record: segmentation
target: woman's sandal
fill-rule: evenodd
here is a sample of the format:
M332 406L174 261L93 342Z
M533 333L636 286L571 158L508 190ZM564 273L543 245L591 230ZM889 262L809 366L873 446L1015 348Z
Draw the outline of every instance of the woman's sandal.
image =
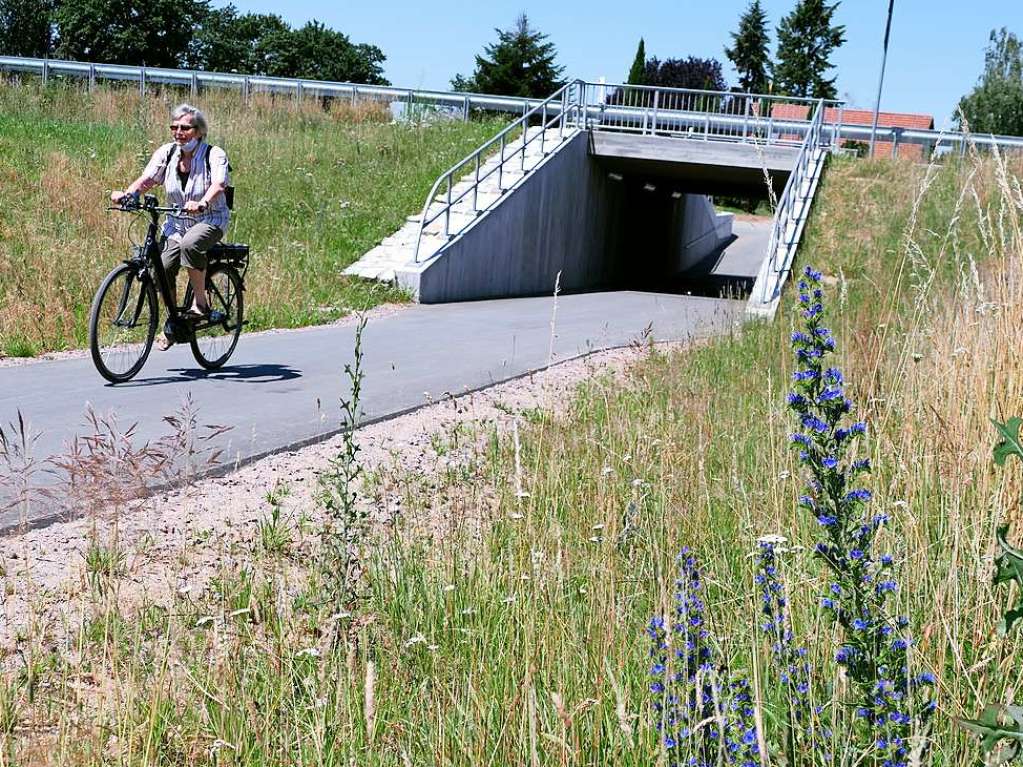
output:
M167 351L175 342L165 333L161 333L156 340L156 346L159 351Z
M192 307L182 312L183 317L190 320L201 320L216 324L222 323L226 318L226 313L215 309L208 309L204 311L196 307Z

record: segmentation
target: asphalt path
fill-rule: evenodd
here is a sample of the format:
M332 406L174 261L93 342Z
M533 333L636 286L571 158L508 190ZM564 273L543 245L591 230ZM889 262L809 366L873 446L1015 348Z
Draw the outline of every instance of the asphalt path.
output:
M205 372L194 361L187 345L152 354L136 380L118 386L105 383L86 356L0 368L0 424L10 437L20 413L34 441L31 448L37 470L30 482L53 486L57 477L45 470L46 459L67 454L74 436L93 433L86 416L89 409L102 419L115 418L120 432L133 426L132 444L136 447L170 433L164 417L178 412L189 398L199 424L231 427L203 446L222 449L221 466L235 466L267 454L315 442L336 433L340 427L339 399L351 391L343 368L354 360L355 325L348 324L242 336L231 361L219 371ZM414 305L368 321L362 340L364 378L360 422L364 423L400 414L446 396L482 388L587 353L646 340L681 341L730 331L741 320L745 302L679 295L622 291L434 305ZM54 502L35 501L26 521L23 510L0 511L0 531L22 523L42 524L54 517ZM9 489L0 491L0 508L13 497Z

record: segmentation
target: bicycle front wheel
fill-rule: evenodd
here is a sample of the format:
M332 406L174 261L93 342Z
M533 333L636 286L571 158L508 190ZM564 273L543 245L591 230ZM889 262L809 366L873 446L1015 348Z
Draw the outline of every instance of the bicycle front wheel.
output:
M115 383L128 381L140 371L152 348L158 321L158 312L155 290L150 277L123 263L107 275L96 294L91 308L89 324L89 339L92 358L99 373L106 379Z
M206 288L209 308L223 314L223 319L215 323L205 319L195 325L190 343L194 357L204 369L217 369L224 365L235 349L243 326L243 286L241 278L233 267L224 264L210 266L206 275ZM191 290L189 286L186 296L185 306L191 306Z

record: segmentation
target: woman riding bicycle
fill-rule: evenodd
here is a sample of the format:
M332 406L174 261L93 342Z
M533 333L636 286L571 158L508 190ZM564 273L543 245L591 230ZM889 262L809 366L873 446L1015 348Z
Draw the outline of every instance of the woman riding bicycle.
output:
M117 204L127 195L136 195L162 183L166 189L167 205L181 208L186 216L167 216L163 228L164 242L162 260L173 290L180 260L186 268L195 303L185 310L185 316L209 319L214 322L220 321L209 308L205 288L206 251L222 239L227 228L230 215L224 192L229 183L229 161L223 149L205 143L208 127L204 113L189 104L181 104L172 111L170 128L174 140L162 146L155 151L141 176L124 191L112 191L111 200ZM165 351L174 341L164 333L158 338L157 347Z

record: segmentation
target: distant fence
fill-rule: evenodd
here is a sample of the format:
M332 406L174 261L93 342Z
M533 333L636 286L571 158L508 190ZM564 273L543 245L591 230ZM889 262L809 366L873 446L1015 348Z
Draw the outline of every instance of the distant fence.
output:
M522 114L543 101L538 99L471 93L403 88L398 87L290 78L283 78L215 72L18 57L0 56L0 72L21 73L39 76L45 84L51 77L69 77L86 80L92 89L101 80L137 83L141 95L152 85L173 85L189 89L194 97L203 88L228 88L238 90L245 98L254 93L286 94L299 98L305 96L324 96L356 102L362 98L407 105L431 105L459 112L467 119L472 110L481 110Z
M312 80L295 78L281 78L214 72L4 56L0 56L0 72L23 73L39 76L45 83L52 77L70 77L88 80L90 88L102 80L137 83L142 95L150 84L173 85L188 88L194 96L203 88L236 88L246 97L253 93L291 94L295 97L320 96L350 100L353 104L362 99L385 101L408 108L425 105L442 108L468 119L473 109L523 115L543 103L541 99ZM737 131L747 118L706 110L706 103L741 104L744 100L770 98L747 94L696 92L713 96L695 109L687 103L656 105L651 101L650 110L628 103L615 104L615 95L634 87L622 84L586 83L585 109L588 115L598 111L605 122L621 111L623 120L635 122L635 114L640 114L646 126L644 112L651 111L659 122L669 119L685 122L684 113L697 115L708 124L725 121ZM964 154L970 146L980 149L1023 150L1023 137L999 136L988 134L966 134L956 131L921 130L878 126L875 139L890 146L892 156L898 156L901 146L921 144L923 156L953 152ZM832 146L838 146L844 141L869 142L872 127L842 122L841 104L829 101L838 114L837 120L825 120L825 132L832 137ZM802 132L810 120L789 121ZM651 92L680 93L686 89L647 89ZM810 102L806 99L784 99L791 102ZM699 125L690 121L690 128L698 130Z

